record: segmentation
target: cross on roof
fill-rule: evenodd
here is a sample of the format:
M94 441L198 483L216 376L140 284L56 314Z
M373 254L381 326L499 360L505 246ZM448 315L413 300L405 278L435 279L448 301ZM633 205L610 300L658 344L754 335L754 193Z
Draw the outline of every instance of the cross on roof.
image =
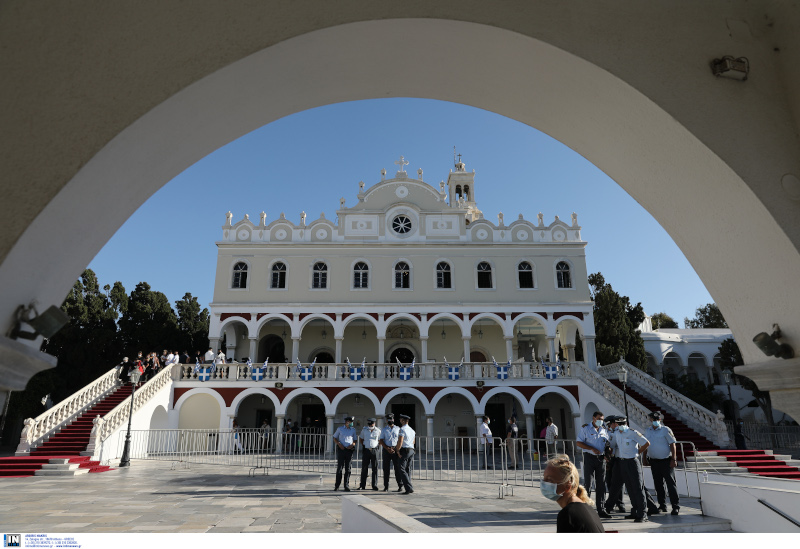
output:
M410 163L403 158L405 157L401 155L399 161L395 161L394 163L399 166L398 171L399 172L405 172L404 167L404 166L409 164Z

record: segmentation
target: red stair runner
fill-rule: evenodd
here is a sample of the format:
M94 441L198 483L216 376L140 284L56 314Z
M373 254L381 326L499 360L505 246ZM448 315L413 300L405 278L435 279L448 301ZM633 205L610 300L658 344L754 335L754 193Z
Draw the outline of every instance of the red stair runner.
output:
M45 442L31 451L29 456L21 456L0 458L0 477L8 478L32 476L52 459L68 459L70 463L79 463L79 469L89 469L89 473L96 473L112 470L110 466L103 466L97 461L90 460L88 456L81 456L80 453L86 450L93 425L93 421L96 416L104 416L118 405L130 395L130 384L120 387L79 416L73 422L51 437Z

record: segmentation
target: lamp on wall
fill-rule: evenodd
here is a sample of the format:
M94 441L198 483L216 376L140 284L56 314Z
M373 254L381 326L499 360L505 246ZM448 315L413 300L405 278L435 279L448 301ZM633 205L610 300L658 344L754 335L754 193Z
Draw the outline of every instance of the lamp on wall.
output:
M517 335L518 339L521 339L523 336L523 334L521 330L521 327L518 327L518 331Z
M446 397L446 400L448 404L451 404L452 402L452 394L448 394Z
M404 338L404 324L402 320L401 319L399 333L399 338L402 339Z
M446 333L444 327L444 322L442 319L442 328L441 337L442 339L446 339Z
M354 398L355 403L356 405L360 404L360 395L356 394Z
M483 334L480 321L479 321L478 325L479 329L478 334L477 334L480 340L481 339L483 338Z
M785 343L780 344L776 341L782 337L781 329L778 324L773 324L773 331L771 335L764 332L760 333L753 338L753 341L764 354L768 356L774 356L778 358L790 359L794 357L794 351L792 347Z
M367 336L365 328L364 320L362 320L362 335L361 333L362 340L365 340Z
M284 339L286 339L287 335L287 333L285 327L283 328L282 337Z
M327 333L325 329L323 327L322 333L321 331L321 336L323 340L325 340L327 336Z
M749 61L746 57L734 58L731 56L722 56L724 57L715 59L711 62L712 74L717 77L721 76L742 81L746 81L749 73Z

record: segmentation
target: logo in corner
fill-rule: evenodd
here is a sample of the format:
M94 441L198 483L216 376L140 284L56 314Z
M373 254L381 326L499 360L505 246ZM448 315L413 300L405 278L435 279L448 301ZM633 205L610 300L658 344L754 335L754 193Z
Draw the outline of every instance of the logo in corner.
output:
M21 534L4 534L4 547L22 547L21 540Z

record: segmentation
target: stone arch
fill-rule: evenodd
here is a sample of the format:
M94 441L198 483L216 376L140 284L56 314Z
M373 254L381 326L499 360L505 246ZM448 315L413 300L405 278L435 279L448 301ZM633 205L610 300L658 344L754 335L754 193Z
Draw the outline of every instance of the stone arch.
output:
M385 408L384 410L385 403L382 403L374 393L365 388L359 387L350 387L338 393L331 402L330 405L331 409L335 411L338 407L339 403L346 397L352 395L358 395L367 397L373 404L376 415L376 417L385 415Z
M536 391L530 399L530 409L535 411L536 403L542 396L548 393L556 393L563 397L570 406L573 414L580 413L581 409L580 405L576 398L568 391L562 387L554 386L547 386ZM589 403L597 407L594 409L599 409L595 404Z
M332 361L326 363L334 363L335 359L335 349L330 346L318 346L309 352L307 356L307 362L312 363L317 356L323 353L330 355Z
M581 418L581 425L591 423L593 414L597 411L602 411L601 407L592 401L590 401L583 407L580 418Z
M280 320L286 322L289 329L289 335L293 337L299 336L299 332L296 328L294 321L284 314L278 313L268 313L257 320L257 323L254 332L257 336L260 336L262 330L267 323L271 320Z
M395 343L385 349L385 358L382 358L383 362L388 363L393 363L395 362L390 360L390 359L395 350L402 348L409 347L415 358L422 356L418 348L418 346L410 342L410 340L403 340L403 342Z
M469 335L469 330L463 319L452 313L441 312L428 317L425 327L426 333L427 335L431 326L435 325L436 321L444 319L451 320L461 329L462 337Z
M149 430L163 429L169 429L169 421L167 412L164 406L158 405L153 411L151 416Z
M448 395L457 394L465 397L472 406L475 414L482 413L482 406L475 396L469 391L462 387L447 387L447 388L440 390L433 398L430 403L430 407L435 411L437 405L440 400Z
M514 335L510 332L509 323L496 314L494 313L478 313L471 319L465 320L467 332L466 336L470 334L475 324L482 320L490 320L497 324L500 328L504 337L510 337Z
M227 406L219 393L213 389L197 388L186 392L179 398L175 405L175 410L178 415L178 429L219 429L224 428L222 423ZM218 405L214 408L213 403Z
M316 320L322 320L330 324L332 333L330 337L335 337L335 333L336 323L331 317L325 314L319 313L312 313L305 317L299 321L298 330L298 335L302 338L302 333L304 329L311 321Z
M485 413L485 409L486 405L492 397L498 394L507 394L512 396L518 400L524 409L517 412L521 414L529 413L533 413L533 407L529 405L528 399L520 392L516 388L505 386L495 386L484 393L479 404L480 410L476 413L480 414Z
M292 391L283 401L280 408L276 408L276 414L285 414L290 404L296 397L306 395L312 395L318 397L325 407L325 411L326 415L333 415L335 412L335 408L332 408L328 397L319 389L311 387L302 387Z
M381 401L380 408L384 410L393 397L403 394L409 394L415 396L423 405L424 414L429 415L434 413L435 408L432 408L430 403L425 395L415 388L402 386L394 389L385 395Z
M250 322L241 317L228 317L218 325L217 333L219 338L222 338L223 334L227 327L233 324L239 324L243 325L245 329L245 333L249 336L250 332Z
M399 320L408 320L414 325L417 330L420 337L427 335L427 326L423 326L422 321L409 313L395 313L389 317L384 319L383 335L386 335L391 324ZM425 332L422 331L424 327Z
M281 404L278 398L274 393L263 388L256 387L246 389L238 394L233 400L229 408L235 412L238 410L239 406L244 399L252 395L260 395L265 397L271 401L275 409L278 410Z
M370 323L377 330L379 330L379 324L377 320L370 315L365 313L353 313L346 318L342 320L340 328L341 332L336 334L337 337L341 337L344 333L344 329L351 323L356 320L364 320Z

